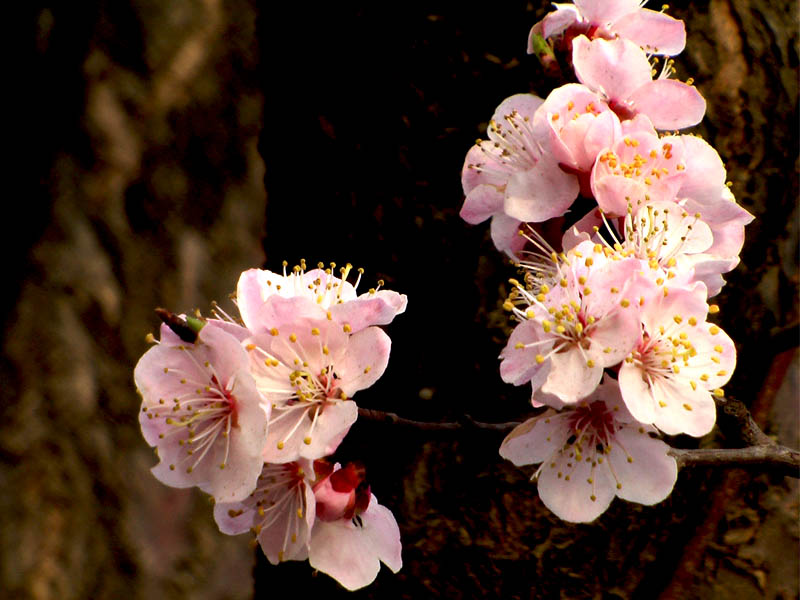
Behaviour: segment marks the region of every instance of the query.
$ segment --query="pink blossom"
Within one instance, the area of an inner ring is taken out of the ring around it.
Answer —
[[[631,351],[639,337],[638,296],[635,275],[641,264],[637,259],[622,259],[601,245],[586,241],[573,248],[568,254],[553,259],[551,273],[530,276],[527,288],[518,284],[508,307],[521,322],[515,329],[501,355],[501,375],[504,381],[520,385],[530,381],[535,399],[538,388],[545,395],[552,395],[565,403],[574,403],[591,394],[600,382],[604,368],[617,364]]]
[[[695,88],[685,83],[663,77],[652,80],[652,68],[646,54],[637,44],[622,38],[612,40],[596,39],[590,41],[586,36],[580,35],[573,42],[573,62],[577,79],[589,88],[602,94],[611,108],[624,120],[641,113],[647,115],[657,130],[681,129],[695,125],[702,120],[706,106],[705,101]]]
[[[348,327],[353,333],[372,325],[384,325],[390,323],[396,315],[406,311],[407,297],[394,291],[377,288],[360,295],[356,292],[364,269],[359,269],[355,285],[348,282],[347,277],[352,269],[350,263],[340,269],[341,279],[332,275],[332,268],[323,269],[320,262],[320,267],[306,272],[304,262],[287,275],[285,268],[283,275],[259,269],[251,269],[242,273],[237,286],[237,304],[245,325],[254,333],[260,333],[279,325],[280,320],[306,316],[312,318],[325,318],[329,314],[332,319]],[[266,300],[274,297],[283,299],[266,307]]]
[[[593,394],[578,405],[558,413],[551,410],[516,427],[501,444],[500,455],[518,465],[542,463],[534,476],[538,481],[539,495],[544,504],[560,518],[572,522],[591,522],[605,511],[615,496],[637,503],[652,505],[665,499],[673,488],[677,478],[676,460],[668,455],[669,447],[661,441],[649,436],[655,429],[637,423],[620,399],[619,385],[607,375],[604,381]]]
[[[398,572],[402,565],[400,531],[396,521],[390,510],[379,504],[375,495],[370,495],[367,508],[349,518],[343,518],[329,521],[317,520],[312,531],[309,546],[309,562],[312,567],[333,577],[348,590],[355,590],[372,583],[377,576],[382,561],[392,572]]]
[[[507,99],[497,108],[487,131],[489,140],[480,142],[471,148],[467,155],[462,173],[462,185],[466,198],[460,214],[465,221],[474,225],[492,217],[492,236],[497,248],[512,255],[523,246],[516,231],[523,221],[541,222],[563,214],[577,197],[579,187],[576,177],[561,170],[550,152],[543,152],[542,145],[547,139],[538,139],[532,129],[534,113],[544,101],[530,94],[518,94]]]
[[[621,136],[621,126],[617,116],[598,95],[580,84],[567,84],[556,89],[549,95],[534,116],[533,127],[537,137],[548,140],[550,149],[563,172],[576,173],[583,196],[590,197],[589,176],[600,151],[612,146]]]
[[[529,38],[528,52],[533,53],[532,37],[537,34],[541,35],[546,39],[566,33],[571,37],[583,33],[590,38],[601,38],[612,39],[618,36],[629,40],[642,47],[650,54],[676,55],[682,51],[685,45],[685,30],[683,22],[660,12],[644,9],[640,0],[576,0],[575,5],[565,4],[554,4],[556,10],[550,13],[532,28]]]
[[[730,378],[736,362],[735,348],[730,338],[717,326],[706,322],[708,311],[705,286],[700,282],[690,289],[671,289],[665,286],[644,305],[641,312],[643,333],[640,341],[623,363],[619,373],[619,382],[623,398],[631,414],[642,423],[652,424],[665,433],[672,435],[682,433],[697,437],[704,435],[712,429],[715,422],[716,410],[712,394],[722,394],[721,388]]]
[[[613,248],[620,256],[638,258],[642,264],[641,274],[655,284],[652,288],[654,293],[662,293],[655,288],[669,282],[670,287],[687,287],[697,281],[708,279],[719,261],[705,253],[713,240],[710,228],[699,218],[699,214],[689,215],[681,205],[673,202],[656,201],[642,203],[637,206],[630,206],[626,217],[607,220],[597,208],[577,222],[563,237],[563,247],[568,249],[587,239]],[[705,269],[700,277],[695,273],[698,267]],[[617,240],[617,228],[622,232]]]
[[[154,475],[165,484],[175,487],[197,486],[220,501],[241,501],[254,489],[262,464],[261,455],[267,435],[267,422],[270,415],[270,406],[258,391],[249,369],[250,361],[238,339],[212,321],[199,331],[196,343],[183,342],[166,327],[162,326],[162,342],[149,350],[139,361],[134,372],[135,383],[143,398],[139,419],[145,440],[157,449],[161,461],[153,469]]]
[[[305,560],[308,555],[308,546],[311,529],[315,521],[315,499],[312,489],[314,471],[310,461],[301,460],[278,465],[264,464],[255,489],[245,500],[233,503],[217,503],[214,508],[214,517],[221,531],[226,534],[235,535],[250,531],[254,533],[264,553],[272,564],[290,560]]]
[[[684,151],[680,138],[673,136],[659,138],[654,130],[627,134],[613,146],[600,153],[591,175],[591,189],[600,208],[609,216],[624,216],[630,207],[654,201],[677,201],[676,195],[685,177]]]
[[[368,327],[352,334],[346,332],[347,327],[332,320],[318,320],[304,317],[285,322],[266,333],[255,335],[243,343],[250,356],[250,368],[258,389],[272,404],[269,432],[263,455],[264,461],[274,463],[295,461],[300,457],[314,459],[331,454],[357,418],[357,405],[348,399],[358,391],[370,386],[383,374],[388,362],[391,340],[379,327]],[[280,302],[282,298],[272,297],[265,304]]]

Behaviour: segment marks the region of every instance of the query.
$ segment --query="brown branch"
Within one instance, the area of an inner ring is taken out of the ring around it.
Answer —
[[[782,474],[796,478],[800,477],[800,452],[788,448],[775,443],[755,424],[744,406],[740,402],[728,400],[727,405],[736,406],[736,413],[747,428],[742,437],[747,438],[760,441],[746,448],[728,449],[671,449],[669,453],[676,459],[679,467],[706,466],[757,468],[770,469]],[[482,430],[497,433],[507,433],[520,424],[519,422],[487,423],[476,421],[466,414],[461,422],[425,422],[408,419],[393,413],[363,408],[359,408],[359,416],[366,420],[425,431],[438,431],[449,432]],[[743,407],[746,415],[739,411]]]
[[[503,433],[508,432],[521,423],[517,422],[497,423],[485,423],[473,420],[468,414],[463,416],[462,421],[456,422],[429,422],[417,421],[405,418],[393,413],[362,408],[358,408],[359,415],[362,419],[428,431],[441,431],[482,430]]]
[[[800,452],[775,444],[767,444],[735,449],[695,449],[689,450],[672,448],[669,452],[676,460],[679,467],[702,466],[717,466],[751,468],[758,468],[762,467],[773,470],[781,474],[797,478],[800,477]]]

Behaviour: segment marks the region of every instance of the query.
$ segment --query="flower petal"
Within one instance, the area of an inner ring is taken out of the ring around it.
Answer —
[[[352,520],[342,520],[330,522],[317,521],[312,531],[309,546],[309,562],[312,567],[331,576],[347,589],[352,591],[370,584],[378,575],[381,560],[395,573],[402,567],[400,534],[399,529],[391,511],[380,505],[373,494],[366,511]],[[360,519],[361,525],[352,522]]]
[[[628,98],[636,111],[647,115],[656,129],[663,130],[683,129],[698,124],[702,119],[706,110],[706,101],[694,87],[679,81],[667,79],[659,79],[648,82],[631,93]]]
[[[677,479],[677,464],[674,458],[668,455],[669,446],[660,440],[652,439],[645,430],[640,431],[635,427],[624,427],[616,433],[608,458],[619,483],[616,495],[626,500],[646,505],[652,505],[665,499],[671,492]]]
[[[334,365],[335,372],[340,380],[338,385],[347,396],[351,396],[360,390],[370,387],[384,372],[388,363],[391,346],[391,339],[379,327],[370,327],[350,336],[344,357]]]

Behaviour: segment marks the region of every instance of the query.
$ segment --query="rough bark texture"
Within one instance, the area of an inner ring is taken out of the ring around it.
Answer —
[[[335,597],[345,593],[323,574],[313,578],[306,563],[266,566],[243,538],[220,535],[202,493],[165,488],[147,471],[156,461],[139,434],[132,370],[157,322],[156,305],[183,312],[225,299],[243,268],[289,260],[352,262],[366,269],[367,287],[378,279],[409,296],[409,310],[386,329],[394,341],[389,370],[380,382],[356,397],[362,405],[422,420],[456,420],[465,412],[482,421],[517,420],[527,412],[527,390],[501,384],[496,362],[508,324],[499,308],[508,277],[516,274],[491,247],[487,226],[469,227],[458,218],[462,197],[458,178],[464,155],[501,99],[524,90],[545,95],[553,85],[524,51],[527,29],[548,10],[545,4],[509,1],[488,13],[446,2],[407,2],[392,13],[380,3],[339,3],[318,9],[242,0],[86,2],[79,8],[29,7],[24,27],[29,39],[24,56],[34,72],[28,104],[39,188],[30,197],[15,199],[7,217],[8,284],[2,307],[5,326],[0,444],[0,589],[14,598],[250,598],[290,590],[317,589]],[[788,598],[797,596],[797,486],[788,479],[696,469],[681,473],[674,495],[653,509],[618,501],[593,525],[567,526],[543,508],[526,473],[500,461],[493,433],[447,440],[375,423],[356,423],[339,456],[365,460],[374,492],[396,515],[403,534],[405,567],[397,576],[384,569],[374,585],[353,597],[651,598],[750,597]],[[798,345],[797,13],[793,2],[712,0],[711,4],[680,2],[669,12],[687,21],[689,44],[677,62],[679,78],[692,77],[708,101],[708,117],[698,129],[725,159],[736,197],[758,219],[749,227],[741,264],[720,297],[720,323],[738,343],[740,365],[726,391],[746,402],[760,397],[754,417],[783,443],[797,448],[796,353],[782,376],[766,377],[777,355]],[[720,431],[701,445],[736,444],[723,418]]]

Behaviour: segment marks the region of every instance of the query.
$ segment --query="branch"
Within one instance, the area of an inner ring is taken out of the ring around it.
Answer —
[[[715,466],[753,468],[763,467],[774,470],[780,474],[797,478],[800,477],[800,452],[772,443],[768,444],[736,449],[697,449],[689,450],[672,448],[668,453],[676,459],[679,467],[702,466]]]
[[[736,407],[735,415],[740,422],[746,426],[742,437],[755,444],[744,448],[730,449],[670,449],[669,454],[675,458],[679,467],[708,466],[759,468],[772,469],[784,475],[800,478],[800,452],[777,444],[770,439],[755,423],[742,403],[737,401],[728,400],[724,406]],[[452,432],[480,430],[497,433],[507,433],[521,423],[518,422],[494,423],[479,422],[466,414],[461,422],[429,422],[417,421],[401,417],[395,413],[359,408],[359,416],[366,420],[425,431],[435,431]]]
[[[428,431],[444,431],[481,430],[505,433],[517,426],[520,422],[492,423],[477,422],[468,415],[464,415],[460,422],[429,422],[417,421],[401,417],[395,413],[385,412],[362,408],[358,408],[359,415],[362,419]]]

